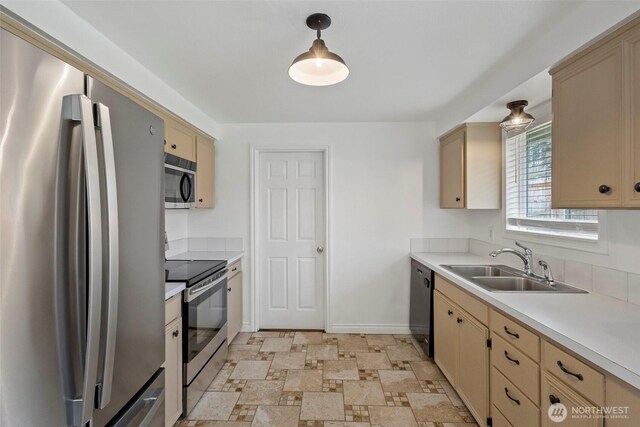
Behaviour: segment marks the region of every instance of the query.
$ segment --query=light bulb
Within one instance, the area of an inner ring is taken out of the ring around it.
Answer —
[[[318,68],[322,67],[323,63],[322,59],[321,58],[317,58],[315,62],[317,68],[318,66]]]

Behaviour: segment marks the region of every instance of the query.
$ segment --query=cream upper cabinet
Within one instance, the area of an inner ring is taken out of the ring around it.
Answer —
[[[502,157],[501,130],[497,123],[469,123],[460,126],[440,137],[440,208],[497,209],[501,208]]]
[[[192,161],[196,161],[196,136],[195,132],[185,127],[170,119],[165,119],[165,135],[164,152]]]
[[[553,116],[552,171],[552,204],[554,208],[613,208],[640,207],[640,179],[640,17],[607,36],[559,64],[551,69],[553,92],[552,102]]]
[[[440,150],[440,208],[465,208],[464,164],[464,147],[465,133],[463,128],[462,130],[441,141]]]
[[[196,176],[196,208],[214,208],[215,184],[215,148],[213,139],[198,135],[196,138],[196,161],[197,165]]]

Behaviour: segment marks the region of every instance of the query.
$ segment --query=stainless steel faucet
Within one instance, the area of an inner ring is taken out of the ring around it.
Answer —
[[[517,256],[523,261],[525,274],[529,276],[535,276],[532,269],[533,261],[533,252],[528,248],[516,241],[515,244],[523,250],[522,252],[515,249],[509,248],[505,248],[491,252],[488,256],[495,257],[501,254],[505,253],[509,253]]]
[[[549,285],[553,286],[555,285],[555,281],[550,267],[548,263],[547,262],[543,260],[539,260],[539,265],[543,267],[544,275],[544,277]]]

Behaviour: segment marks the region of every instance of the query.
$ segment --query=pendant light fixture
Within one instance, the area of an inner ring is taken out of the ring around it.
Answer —
[[[306,52],[296,57],[289,68],[289,75],[293,80],[302,84],[314,86],[324,86],[336,84],[346,79],[349,74],[349,70],[344,61],[341,57],[329,51],[321,37],[321,30],[328,28],[331,24],[331,20],[328,15],[321,13],[316,13],[309,16],[306,21],[307,26],[317,32],[317,39],[313,41],[311,48]]]
[[[507,132],[518,131],[522,131],[527,129],[534,123],[535,119],[533,116],[525,112],[524,108],[528,105],[528,101],[522,100],[509,102],[506,107],[512,112],[500,122],[500,126]]]

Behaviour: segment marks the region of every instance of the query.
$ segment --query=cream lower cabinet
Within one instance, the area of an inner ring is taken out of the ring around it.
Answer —
[[[181,294],[173,297],[166,302],[165,329],[165,423],[166,427],[173,426],[182,414],[182,329],[181,306]]]
[[[482,426],[487,425],[487,421],[489,409],[489,349],[486,344],[489,336],[488,328],[481,323],[467,312],[438,291],[438,281],[443,284],[443,279],[437,277],[434,298],[434,317],[435,361],[458,393],[477,422]]]
[[[228,310],[227,319],[228,343],[230,344],[241,329],[242,325],[242,278],[241,261],[239,260],[229,266],[228,289],[228,299],[227,303]]]

